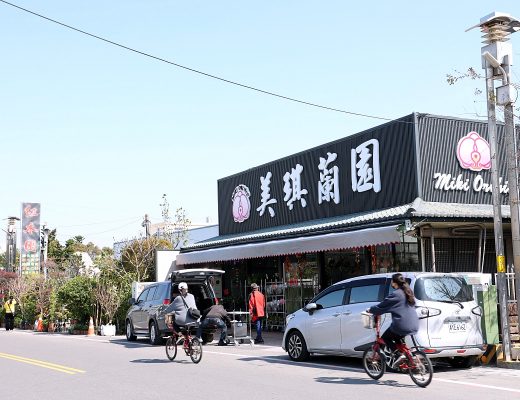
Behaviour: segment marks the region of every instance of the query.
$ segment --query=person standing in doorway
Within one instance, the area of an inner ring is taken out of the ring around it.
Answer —
[[[17,303],[15,299],[14,301],[12,294],[4,304],[5,318],[5,325],[6,331],[13,330],[14,328],[14,321],[15,307]]]
[[[251,317],[251,321],[256,325],[256,333],[255,344],[264,343],[262,336],[262,321],[265,317],[265,299],[264,295],[260,292],[259,287],[255,282],[251,284],[252,291],[249,297],[249,312]]]

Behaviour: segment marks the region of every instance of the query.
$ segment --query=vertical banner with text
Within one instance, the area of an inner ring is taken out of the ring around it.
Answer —
[[[22,203],[22,227],[21,258],[21,273],[24,274],[40,273],[40,214],[41,208],[40,203]]]

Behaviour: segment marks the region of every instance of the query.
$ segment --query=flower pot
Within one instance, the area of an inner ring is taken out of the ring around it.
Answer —
[[[116,333],[116,326],[111,324],[106,324],[108,325],[101,325],[101,335],[104,336],[114,336]]]

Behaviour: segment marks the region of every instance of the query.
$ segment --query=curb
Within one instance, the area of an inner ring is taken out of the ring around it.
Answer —
[[[499,368],[512,369],[520,370],[520,361],[511,361],[509,362],[501,360],[497,360],[496,366]]]

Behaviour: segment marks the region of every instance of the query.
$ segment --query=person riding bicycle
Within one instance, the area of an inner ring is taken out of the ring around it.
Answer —
[[[197,308],[194,296],[190,293],[188,293],[188,286],[186,282],[182,282],[178,284],[178,289],[180,293],[167,308],[165,311],[166,314],[173,313],[174,315],[174,319],[173,323],[175,331],[180,332],[181,327],[184,327],[188,323],[198,321],[194,317],[193,318],[187,310],[191,308],[196,310]]]
[[[419,325],[419,320],[415,308],[415,298],[413,292],[401,273],[392,274],[392,279],[391,286],[395,290],[386,297],[382,302],[377,305],[371,307],[366,311],[378,316],[387,313],[391,313],[392,317],[392,322],[388,329],[383,334],[381,337],[385,342],[386,345],[393,353],[396,349],[396,343],[401,342],[404,337],[409,335],[413,335],[417,333]]]

